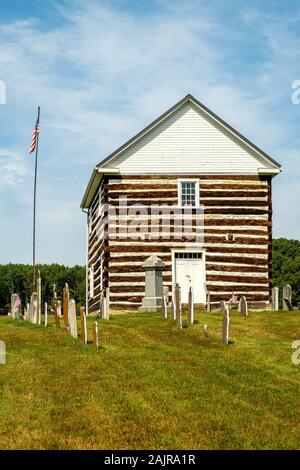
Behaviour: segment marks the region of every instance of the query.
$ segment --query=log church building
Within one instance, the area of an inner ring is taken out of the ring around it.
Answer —
[[[233,294],[238,298],[244,294],[250,308],[270,308],[272,281],[272,178],[281,171],[281,166],[263,151],[230,126],[191,95],[188,95],[97,165],[93,171],[80,206],[88,213],[88,283],[89,313],[99,310],[101,295],[109,296],[109,306],[111,310],[137,310],[141,305],[145,290],[145,279],[144,262],[153,253],[164,262],[163,283],[171,295],[173,283],[180,283],[182,302],[186,304],[189,285],[193,287],[195,303],[205,306],[208,294],[211,304],[217,306],[223,300],[227,301]]]

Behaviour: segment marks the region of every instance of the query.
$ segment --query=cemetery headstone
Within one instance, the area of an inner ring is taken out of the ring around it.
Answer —
[[[63,289],[63,318],[64,328],[68,329],[69,323],[68,325],[69,311],[69,291],[68,284],[66,283],[64,288]]]
[[[292,301],[292,290],[290,285],[285,285],[283,288],[283,310],[285,311],[289,310],[289,306],[288,303],[289,301],[290,305]],[[287,299],[288,301],[287,303]]]
[[[274,311],[278,311],[279,309],[279,289],[278,287],[274,287],[272,290],[272,310]]]
[[[60,320],[58,314],[58,302],[56,297],[54,300],[54,312],[55,326],[58,328],[60,328]]]
[[[162,318],[165,319],[167,319],[167,305],[165,296],[163,296],[162,306],[161,310],[162,314]]]
[[[62,316],[62,304],[60,300],[58,300],[57,303],[57,313],[60,319]]]
[[[223,343],[227,345],[229,342],[229,325],[230,321],[229,312],[229,307],[230,306],[226,305],[225,311],[223,315],[223,328],[222,337]]]
[[[104,303],[104,319],[109,320],[109,315],[110,297],[110,293],[109,288],[106,288],[105,292]]]
[[[170,305],[170,317],[173,321],[174,320],[175,312],[175,308],[173,298]]]
[[[188,298],[188,321],[190,325],[193,325],[194,321],[194,299],[193,290],[192,286],[189,287]]]
[[[175,306],[176,312],[176,316],[177,326],[180,328],[182,328],[182,312],[181,297],[181,293],[179,284],[176,284],[175,293],[175,302],[176,308]]]
[[[20,315],[20,310],[21,302],[18,294],[14,293],[11,296],[11,315],[12,319],[19,319]]]
[[[34,324],[38,324],[38,296],[37,292],[33,292],[31,298],[31,322]]]
[[[207,292],[207,312],[211,312],[210,296],[210,292]]]
[[[99,342],[98,327],[98,323],[96,320],[94,323],[94,343],[97,349],[98,347],[99,349]]]
[[[161,310],[163,294],[163,283],[162,272],[164,268],[164,264],[161,259],[154,254],[152,254],[149,258],[148,257],[143,265],[145,272],[145,295],[142,301],[142,305],[138,310],[142,312],[153,311],[159,312]]]
[[[220,309],[221,313],[224,313],[226,311],[226,307],[227,305],[225,301],[221,301],[220,304]]]
[[[44,326],[47,327],[48,325],[48,305],[46,301],[44,309]]]
[[[247,301],[245,296],[241,296],[239,304],[239,310],[242,316],[248,316],[248,306]]]
[[[68,303],[69,306],[68,315],[69,332],[70,334],[73,338],[77,338],[78,337],[77,328],[77,324],[76,307],[75,300],[71,299]]]
[[[86,320],[86,316],[85,312],[84,307],[80,307],[80,313],[81,331],[81,336],[84,343],[85,344],[87,344],[87,329]]]
[[[176,320],[177,317],[176,312],[176,286],[175,282],[172,286],[172,297],[173,309],[171,317],[174,320]]]

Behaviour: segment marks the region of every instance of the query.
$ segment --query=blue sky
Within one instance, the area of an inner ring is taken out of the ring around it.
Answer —
[[[198,0],[174,1],[160,0],[131,1],[71,0],[0,0],[0,79],[6,84],[6,104],[0,104],[0,262],[31,262],[32,194],[34,159],[27,155],[35,120],[37,105],[42,105],[38,194],[37,255],[39,262],[85,263],[85,217],[78,206],[94,165],[186,94],[191,93],[282,164],[285,171],[273,181],[274,209],[274,235],[300,239],[300,106],[292,103],[292,83],[300,78],[300,9],[298,1],[213,0],[209,2]]]

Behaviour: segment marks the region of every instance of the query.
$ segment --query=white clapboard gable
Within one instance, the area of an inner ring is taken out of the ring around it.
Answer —
[[[117,152],[100,164],[99,168],[110,168],[119,169],[121,174],[200,174],[256,174],[267,169],[279,172],[278,165],[270,159],[270,160],[246,142],[231,130],[227,128],[190,100],[186,100],[181,106],[153,126],[126,147]]]

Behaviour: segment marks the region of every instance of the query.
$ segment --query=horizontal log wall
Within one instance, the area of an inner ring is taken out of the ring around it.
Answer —
[[[272,212],[271,197],[271,181],[268,177],[246,176],[198,176],[200,183],[200,202],[204,207],[204,215],[194,214],[187,232],[182,236],[177,236],[176,215],[167,227],[171,235],[167,240],[161,232],[161,221],[165,219],[162,214],[142,216],[138,229],[143,234],[150,233],[150,239],[141,239],[139,234],[133,239],[118,240],[118,232],[133,223],[133,215],[119,214],[119,202],[126,198],[128,206],[141,204],[148,208],[153,204],[161,204],[177,205],[177,176],[124,176],[118,180],[104,180],[97,201],[106,202],[116,209],[116,218],[110,219],[110,229],[108,233],[108,240],[97,240],[96,228],[101,222],[98,202],[93,203],[92,214],[93,219],[92,232],[90,236],[90,262],[96,262],[101,252],[105,252],[105,279],[110,288],[111,309],[124,309],[137,308],[141,303],[144,293],[144,271],[142,266],[147,257],[154,253],[162,259],[166,265],[163,275],[164,284],[171,290],[172,282],[171,250],[195,246],[196,241],[191,241],[184,235],[192,235],[199,220],[204,220],[203,246],[206,250],[206,288],[211,293],[210,300],[216,303],[229,298],[232,292],[238,295],[245,295],[250,303],[264,305],[270,301],[271,285]],[[100,291],[89,304],[93,309],[99,301]],[[227,241],[226,235],[234,235],[234,242]],[[116,233],[111,238],[111,231]]]
[[[94,274],[94,288],[93,297],[91,294],[90,277],[88,280],[89,313],[99,309],[100,295],[103,289],[105,289],[108,285],[108,266],[106,256],[103,261],[101,258],[101,253],[105,254],[105,250],[107,247],[107,241],[101,235],[101,227],[105,219],[105,215],[102,208],[107,201],[107,192],[104,188],[105,179],[100,184],[89,210],[89,226],[88,259],[88,268],[93,268]]]

